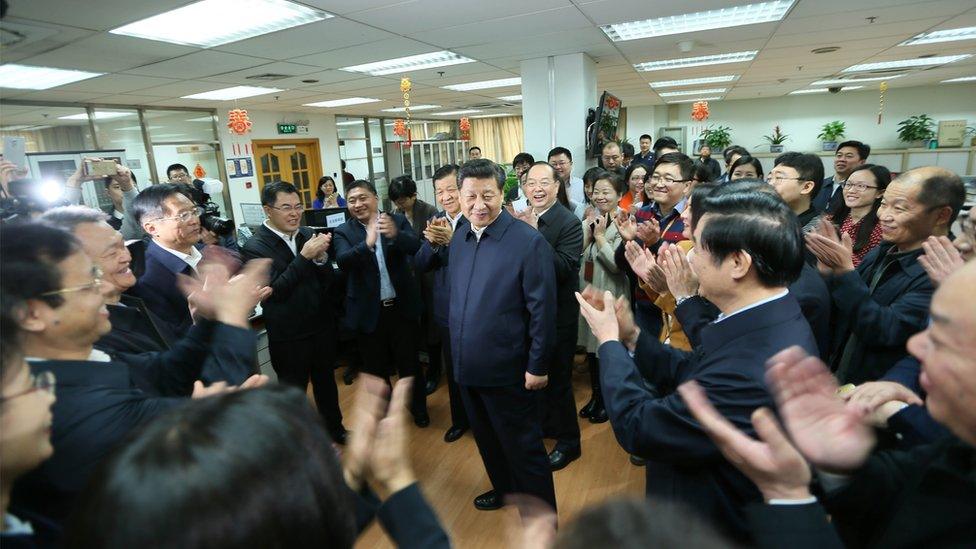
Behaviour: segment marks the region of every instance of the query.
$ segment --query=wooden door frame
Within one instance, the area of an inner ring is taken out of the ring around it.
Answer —
[[[301,138],[299,139],[255,139],[251,141],[255,166],[256,177],[258,184],[258,192],[262,192],[264,184],[263,179],[260,177],[259,158],[257,151],[257,147],[264,147],[271,148],[276,145],[307,145],[312,147],[315,152],[312,156],[310,168],[313,174],[317,173],[321,177],[324,175],[322,161],[320,142],[319,138]],[[309,182],[316,188],[318,183],[318,177]]]

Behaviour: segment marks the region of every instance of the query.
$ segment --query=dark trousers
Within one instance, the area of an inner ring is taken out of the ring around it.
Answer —
[[[419,364],[417,342],[419,327],[418,319],[403,313],[402,306],[395,302],[391,307],[381,307],[376,329],[369,333],[359,332],[357,336],[360,351],[363,361],[362,371],[388,380],[395,372],[399,378],[414,377],[412,391],[411,411],[415,414],[426,413],[426,382],[424,374]]]
[[[578,332],[576,325],[557,328],[556,345],[549,368],[549,377],[547,387],[543,390],[545,397],[544,422],[543,422],[545,437],[557,440],[556,449],[566,452],[580,449],[580,432],[572,386],[572,368]]]
[[[323,333],[318,335],[294,341],[269,341],[269,351],[273,368],[278,377],[279,382],[297,387],[305,392],[310,379],[317,408],[328,430],[333,437],[344,431],[334,376],[335,343],[332,335]]]
[[[469,420],[463,404],[458,385],[455,380],[450,340],[450,333],[448,327],[439,327],[440,333],[440,346],[443,357],[443,362],[446,373],[449,395],[452,426],[465,429],[469,428]]]
[[[542,437],[541,414],[542,396],[539,392],[526,390],[523,384],[497,387],[478,387],[459,385],[460,393],[471,424],[471,429],[493,488],[501,496],[512,494],[528,494],[542,499],[556,509],[556,504],[552,474]]]

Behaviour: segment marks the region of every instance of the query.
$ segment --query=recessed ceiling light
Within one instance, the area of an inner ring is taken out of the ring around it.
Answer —
[[[483,112],[481,110],[471,109],[466,110],[461,110],[444,112],[436,113],[430,113],[433,115],[441,116],[458,115],[471,114]]]
[[[411,111],[418,111],[436,109],[442,107],[439,105],[424,104],[420,105],[411,105],[410,108]],[[394,108],[382,109],[381,112],[405,112],[407,108],[403,107],[398,107]]]
[[[368,74],[374,76],[379,76],[460,64],[474,62],[474,60],[449,51],[436,52],[416,55],[341,68],[340,70]]]
[[[472,118],[479,119],[484,118],[505,117],[518,116],[517,114],[507,113],[497,113],[495,114],[482,115],[474,116],[470,117]]]
[[[634,68],[639,71],[650,71],[690,67],[719,64],[745,62],[753,60],[759,51],[745,51],[730,53],[684,58],[654,61],[635,64]]]
[[[672,101],[667,101],[668,104],[679,103],[688,103],[702,101],[708,101],[719,100],[722,98],[719,96],[712,96],[708,97],[701,97],[693,99],[676,100]]]
[[[698,95],[721,94],[726,92],[728,88],[712,88],[710,89],[684,90],[680,91],[664,92],[659,92],[658,95],[662,97],[667,97],[687,95]]]
[[[323,11],[285,0],[203,0],[108,31],[111,33],[178,44],[191,45],[207,48],[238,41],[326,19],[334,16]]]
[[[523,96],[520,94],[516,95],[512,95],[499,97],[497,98],[504,101],[522,101]]]
[[[444,86],[441,88],[457,91],[466,91],[477,90],[501,87],[522,85],[520,76],[515,78],[512,78],[484,81]]]
[[[941,81],[941,83],[952,83],[967,82],[976,81],[976,76],[968,76],[966,77],[962,77],[945,80]]]
[[[961,54],[959,55],[937,56],[933,57],[909,59],[868,63],[856,65],[846,68],[841,72],[853,72],[912,67],[947,64],[971,57],[971,54]]]
[[[184,99],[219,100],[225,101],[261,95],[271,93],[283,91],[282,89],[274,88],[247,86],[236,86],[180,97]]]
[[[321,107],[338,107],[362,104],[368,103],[379,102],[379,99],[358,97],[353,97],[351,98],[333,100],[304,104],[304,106]]]
[[[816,81],[810,84],[812,86],[826,86],[841,85],[853,83],[871,82],[878,81],[884,81],[899,78],[904,75],[894,75],[890,76],[844,79],[829,79]]]
[[[803,89],[794,91],[789,93],[791,95],[809,94],[820,93],[825,93],[830,90],[827,88],[813,88],[809,89]],[[863,86],[843,86],[840,91],[847,91],[859,89],[863,89]]]
[[[134,116],[137,113],[125,112],[114,112],[96,111],[93,116],[97,120],[104,120]],[[59,117],[59,119],[66,120],[88,120],[88,113],[80,113],[77,114]]]
[[[651,82],[650,86],[654,88],[658,88],[675,87],[689,85],[698,85],[730,82],[738,78],[738,75],[723,75],[725,76],[708,77],[674,80]]]
[[[968,27],[953,29],[940,30],[918,34],[912,38],[899,44],[899,46],[905,46],[955,41],[976,39],[976,26]]]
[[[777,0],[692,13],[600,26],[604,33],[613,41],[623,41],[733,27],[781,20],[793,4],[793,0]]]
[[[12,64],[0,65],[0,87],[22,89],[43,90],[103,75],[105,73],[98,73],[74,70]]]

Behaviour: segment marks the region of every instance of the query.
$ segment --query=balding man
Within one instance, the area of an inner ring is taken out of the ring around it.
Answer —
[[[818,258],[818,267],[828,282],[837,321],[832,341],[831,366],[840,382],[857,384],[878,379],[894,364],[905,356],[905,344],[911,335],[924,329],[927,323],[927,313],[934,287],[918,258],[923,252],[922,245],[929,236],[945,236],[961,209],[965,196],[964,184],[954,172],[939,167],[924,167],[908,171],[893,181],[886,189],[877,213],[884,242],[868,254],[855,270],[852,260],[852,245],[849,237],[840,238],[828,221],[821,222],[818,228],[806,237],[808,249]]]

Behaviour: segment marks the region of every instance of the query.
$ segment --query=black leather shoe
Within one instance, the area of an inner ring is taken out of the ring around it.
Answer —
[[[646,459],[639,457],[635,455],[631,454],[629,458],[630,462],[634,465],[637,466],[645,466],[647,461]]]
[[[589,417],[589,422],[596,424],[603,423],[608,421],[608,415],[604,406],[603,407],[601,402],[593,411]]]
[[[557,449],[554,449],[548,456],[549,463],[552,471],[556,471],[564,468],[571,462],[577,459],[581,456],[581,450],[577,449],[574,451],[565,451]]]
[[[414,423],[419,427],[424,428],[430,426],[430,418],[428,413],[426,411],[414,414]]]
[[[580,409],[579,414],[580,417],[587,418],[591,417],[592,413],[596,406],[596,399],[591,398],[589,402]]]
[[[454,442],[463,436],[467,429],[468,428],[463,428],[452,425],[447,431],[444,436],[444,441],[448,443]]]
[[[427,380],[425,387],[425,391],[428,396],[434,393],[438,386],[439,380],[433,378]]]
[[[487,511],[500,509],[502,506],[501,500],[493,489],[478,496],[474,500],[474,505],[478,510]]]
[[[353,368],[347,367],[343,374],[343,382],[347,385],[351,385],[355,380],[357,376],[358,372]]]

